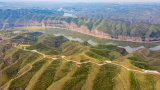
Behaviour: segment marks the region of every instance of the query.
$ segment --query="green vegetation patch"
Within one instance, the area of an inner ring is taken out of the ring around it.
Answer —
[[[38,39],[38,43],[35,44],[30,46],[31,47],[27,47],[27,49],[34,50],[36,49],[38,51],[44,53],[48,55],[59,55],[61,53],[60,48],[59,48],[61,44],[68,41],[68,39],[64,38],[66,37],[60,36],[56,37],[52,35],[46,34],[41,35]]]
[[[153,77],[155,76],[151,74],[147,74],[149,75],[145,75],[146,85],[147,88],[151,90],[156,90],[156,81]]]
[[[54,77],[54,82],[55,82],[61,79],[67,75],[71,70],[73,67],[74,63],[70,61],[71,62],[66,62],[62,69],[60,71],[57,75],[58,76]]]
[[[30,80],[37,71],[40,70],[41,67],[46,63],[47,59],[43,59],[39,61],[32,65],[32,66],[31,70],[30,70],[23,75],[19,77],[18,78],[13,80],[10,85],[9,88],[10,89],[25,89],[27,86]]]
[[[130,87],[131,90],[141,90],[139,82],[137,78],[135,77],[134,72],[130,72],[129,75]]]
[[[142,62],[135,61],[131,61],[131,65],[132,63],[133,65],[142,69],[150,70],[154,70],[153,69],[149,64]]]
[[[99,55],[94,53],[95,52],[89,52],[91,51],[87,52],[86,51],[86,55],[93,58],[97,59],[99,61],[105,61],[107,59],[104,57]]]
[[[99,73],[97,74],[95,79],[93,83],[93,90],[113,90],[114,84],[114,77],[116,77],[116,75],[120,72],[120,68],[114,65],[110,64],[106,64],[102,66],[101,66],[99,70]]]
[[[61,45],[62,53],[68,56],[82,53],[89,50],[88,48],[90,47],[86,46],[88,44],[86,43],[81,43],[74,41],[69,41],[67,42],[66,42]]]
[[[42,35],[42,33],[38,32],[31,32],[29,33],[25,33],[14,37],[10,40],[12,44],[13,43],[26,44],[35,44],[38,40],[38,36]]]
[[[106,58],[110,59],[110,55],[108,54],[112,51],[107,50],[97,49],[93,49],[91,48],[90,50],[95,53]]]
[[[29,47],[27,47],[27,49],[34,50],[36,50],[45,54],[50,55],[58,55],[60,53],[59,50],[55,48],[42,43],[38,43]]]
[[[160,34],[160,27],[156,25],[155,25],[153,30],[152,31],[150,35],[150,37],[154,37],[159,38],[160,36],[159,32]]]
[[[86,53],[87,56],[97,59],[99,61],[112,60],[116,59],[116,56],[110,53],[114,51],[115,52],[120,55],[124,55],[128,54],[126,50],[122,48],[120,48],[114,45],[104,45],[100,44],[95,46],[90,47],[90,50],[87,52]]]
[[[21,63],[21,67],[22,67],[28,64],[29,63],[36,61],[38,59],[40,59],[41,55],[41,54],[33,52],[30,52],[30,56],[28,58],[27,56],[25,60],[24,58],[22,65]]]
[[[4,69],[5,67],[9,66],[11,62],[14,63],[16,62],[19,57],[20,56],[16,56],[15,53],[19,50],[15,48],[10,48],[6,47],[8,48],[4,47],[3,48],[3,52],[4,52],[3,56],[0,57],[3,57],[4,55],[4,60],[2,60],[0,61],[1,65],[0,69]],[[10,63],[9,64],[9,62],[10,62]]]
[[[62,90],[81,90],[82,87],[85,83],[89,73],[90,73],[91,63],[84,63],[86,64],[82,64],[76,71],[72,76],[71,79],[66,82],[63,87]]]
[[[20,67],[21,62],[17,62],[13,64],[4,70],[3,70],[1,75],[0,76],[0,86],[3,85],[9,81],[10,79],[15,78],[15,77],[20,69],[19,67]]]
[[[123,48],[117,47],[119,46],[111,45],[104,45],[100,44],[92,48],[101,49],[106,49],[118,52],[123,55],[125,55],[129,53]]]
[[[0,30],[0,34],[5,37],[9,38],[14,36],[18,34],[12,32],[17,31],[14,29],[9,29],[11,30]],[[1,29],[1,26],[0,28]]]
[[[47,68],[45,71],[38,80],[33,88],[33,90],[44,90],[48,88],[46,87],[49,87],[53,82],[55,74],[56,73],[58,68],[61,64],[61,60],[56,60],[52,61],[52,62]]]
[[[63,36],[56,36],[58,37],[48,34],[44,34],[39,37],[38,42],[40,42],[49,46],[56,47],[57,48],[58,47],[63,43],[69,41],[68,39]]]
[[[2,63],[2,67],[3,69],[2,74],[0,78],[0,82],[1,80],[0,84],[3,84],[7,82],[11,79],[15,78],[15,77],[20,69],[22,68],[21,66],[23,65],[21,64],[26,65],[26,64],[31,62],[34,61],[34,57],[30,62],[30,59],[28,62],[28,60],[30,56],[30,54],[34,53],[32,52],[30,52],[19,49],[20,50],[18,50],[11,55],[12,56],[6,54],[11,54],[9,53],[5,53],[5,57],[6,56],[4,60],[4,62],[5,62],[7,63]],[[38,56],[35,57],[38,58]],[[34,54],[32,55],[34,56]]]
[[[73,18],[72,21],[73,22],[80,27],[78,22],[79,22],[78,18]]]
[[[143,61],[144,60],[137,57],[131,56],[133,57],[129,57],[127,58],[131,60],[131,64],[142,69],[150,70],[154,70],[153,69],[147,62]]]
[[[65,21],[70,24],[73,18],[71,17],[67,17]]]
[[[95,22],[98,21],[94,18],[89,18],[88,21],[85,22],[87,22],[86,25],[90,31],[91,30],[92,30],[93,27]]]

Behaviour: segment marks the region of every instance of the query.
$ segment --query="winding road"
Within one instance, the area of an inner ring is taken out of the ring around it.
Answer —
[[[148,70],[141,71],[132,69],[130,69],[122,65],[116,63],[110,62],[112,61],[107,61],[103,63],[102,64],[91,61],[84,62],[80,62],[73,60],[69,60],[64,57],[66,56],[61,56],[61,58],[58,58],[46,57],[46,55],[42,53],[37,51],[38,50],[28,50],[24,47],[25,52],[26,51],[30,51],[38,53],[42,55],[43,55],[44,58],[52,58],[54,60],[61,59],[62,58],[67,61],[71,61],[79,64],[88,63],[90,62],[96,64],[100,66],[104,65],[108,63],[112,64],[123,67],[124,68],[129,71],[133,71],[143,73],[156,74],[160,75],[160,73],[158,71]]]

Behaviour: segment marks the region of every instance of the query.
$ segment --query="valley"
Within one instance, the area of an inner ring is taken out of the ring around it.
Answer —
[[[159,42],[160,38],[159,35],[160,29],[159,25],[155,24],[151,24],[142,22],[136,22],[132,23],[124,21],[111,19],[107,18],[102,19],[85,17],[76,18],[68,17],[64,17],[56,15],[59,13],[53,15],[43,14],[39,14],[39,12],[33,12],[28,11],[28,14],[24,13],[26,11],[22,9],[23,10],[7,10],[9,11],[4,10],[1,11],[3,19],[2,17],[0,20],[1,21],[0,28],[1,30],[18,28],[23,27],[36,27],[59,28],[64,28],[73,31],[89,35],[96,37],[108,39],[123,41],[140,42]],[[17,14],[21,12],[23,13],[19,14]]]
[[[81,42],[86,41],[90,44],[94,46],[94,45],[99,44],[111,44],[116,45],[118,46],[126,49],[126,51],[130,53],[141,48],[147,48],[151,50],[160,50],[160,46],[159,43],[147,43],[131,42],[125,41],[109,40],[101,38],[99,38],[92,36],[80,33],[73,31],[67,30],[69,29],[53,28],[49,28],[33,27],[25,27],[27,28],[22,28],[12,29],[12,31],[19,32],[19,31],[21,32],[32,31],[36,31],[48,34],[52,34],[56,36],[63,36],[70,40],[78,41]],[[6,30],[6,32],[9,31],[11,30]],[[1,30],[3,31],[5,30]],[[3,33],[5,32],[1,32]],[[12,34],[11,36],[13,36]]]
[[[70,0],[66,1],[60,0],[59,1],[35,0],[28,1],[24,0],[8,0],[0,2],[0,90],[160,90],[160,13],[160,3],[154,1],[148,2],[149,0],[140,1],[132,0],[126,2],[125,0],[116,1],[98,0],[85,0],[75,1]]]
[[[160,44],[158,43],[144,43],[124,41],[110,40],[105,39],[101,38],[94,37],[92,36],[79,33],[65,29],[53,28],[48,28],[44,29],[40,29],[36,31],[40,31],[43,32],[47,34],[52,34],[56,36],[60,36],[61,35],[65,37],[70,40],[73,40],[81,42],[86,41],[90,44],[92,45],[101,44],[111,44],[116,45],[118,46],[126,49],[126,51],[130,53],[141,48],[147,48],[153,50],[160,50]]]

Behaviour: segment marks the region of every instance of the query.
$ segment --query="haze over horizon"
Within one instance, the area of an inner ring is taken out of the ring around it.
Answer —
[[[35,2],[33,1],[39,1],[52,2],[70,2],[68,3],[75,2],[145,2],[143,3],[150,2],[160,2],[160,0],[140,0],[142,1],[138,0],[111,0],[113,1],[109,0],[75,0],[77,1],[73,0],[57,0],[59,1],[55,0],[7,0],[3,1],[5,0],[0,0],[0,2],[33,2],[31,1]]]

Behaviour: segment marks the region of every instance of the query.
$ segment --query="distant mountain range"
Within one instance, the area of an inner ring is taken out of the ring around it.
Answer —
[[[156,24],[160,24],[160,7],[160,3],[82,3],[78,3],[76,4],[65,6],[63,8],[64,11],[72,11],[72,13],[79,17],[88,17],[105,18],[117,19],[122,20],[132,22],[142,21],[148,23]]]
[[[152,24],[141,22],[136,22],[132,23],[120,20],[117,20],[105,18],[101,19],[84,17],[77,18],[67,17],[58,16],[63,14],[64,13],[57,11],[52,11],[52,12],[47,10],[23,9],[19,9],[13,10],[7,9],[9,10],[1,10],[0,13],[0,29],[8,29],[24,27],[36,27],[34,26],[41,27],[58,27],[68,29],[90,35],[103,38],[110,39],[126,41],[141,42],[145,41],[143,42],[159,41],[160,39],[160,26],[157,24]]]

